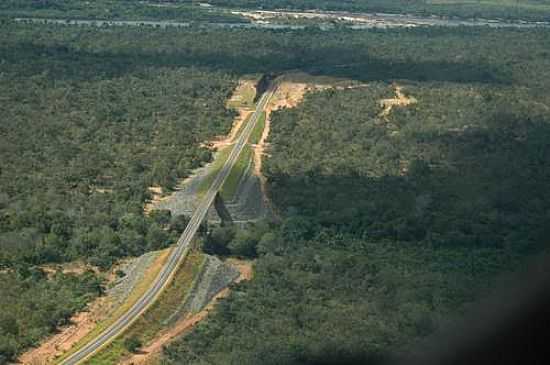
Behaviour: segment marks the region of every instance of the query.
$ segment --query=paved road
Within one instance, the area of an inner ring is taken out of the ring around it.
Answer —
[[[179,239],[176,246],[172,251],[164,267],[152,285],[142,297],[123,315],[112,325],[85,346],[63,361],[62,365],[72,365],[81,363],[92,355],[99,349],[111,342],[127,328],[156,300],[174,275],[179,264],[190,250],[191,242],[201,223],[204,219],[208,210],[236,162],[248,140],[256,124],[260,114],[273,94],[274,89],[269,89],[262,96],[257,105],[256,110],[238,138],[225,164],[218,174],[193,215],[185,230]]]

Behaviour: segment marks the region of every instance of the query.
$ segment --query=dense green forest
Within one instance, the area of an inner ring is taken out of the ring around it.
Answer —
[[[143,205],[149,194],[147,187],[157,185],[170,190],[177,180],[211,159],[211,152],[199,144],[205,140],[226,132],[232,123],[233,112],[225,109],[225,102],[237,80],[229,74],[189,67],[170,68],[153,63],[131,67],[123,56],[113,55],[76,54],[64,44],[46,45],[33,44],[12,28],[3,28],[0,50],[0,84],[7,86],[0,88],[0,271],[1,314],[0,321],[0,363],[4,362],[23,349],[32,345],[66,321],[75,310],[81,309],[98,291],[94,275],[48,277],[34,265],[83,259],[102,268],[109,268],[119,257],[134,256],[171,245],[182,230],[182,221],[157,215],[144,216]],[[44,33],[42,40],[50,41]]]
[[[5,20],[0,22],[0,81],[0,141],[0,265],[2,306],[0,351],[3,361],[47,334],[99,291],[92,276],[46,278],[35,265],[81,259],[107,269],[118,258],[168,246],[182,226],[161,215],[147,217],[142,213],[148,186],[158,184],[170,190],[176,181],[212,157],[199,143],[228,130],[234,114],[223,106],[239,75],[300,69],[315,74],[336,76],[369,82],[369,88],[309,95],[301,107],[274,115],[271,158],[265,163],[272,199],[284,217],[283,224],[235,232],[211,232],[206,249],[219,250],[215,235],[219,235],[223,253],[257,257],[257,279],[240,287],[211,320],[169,351],[169,358],[193,361],[188,345],[217,364],[241,357],[251,363],[265,355],[301,362],[323,355],[322,348],[330,345],[337,353],[356,354],[366,329],[335,323],[344,317],[361,322],[366,311],[378,311],[382,322],[369,322],[369,344],[358,356],[386,356],[389,349],[429,332],[489,283],[494,273],[514,267],[520,256],[538,251],[546,234],[541,223],[548,218],[548,197],[543,184],[548,178],[547,132],[550,73],[550,34],[547,30],[427,29],[382,31],[269,31],[234,29],[191,29],[104,28],[16,24]],[[378,118],[378,98],[393,95],[388,82],[398,80],[420,103],[393,112],[387,121]],[[68,298],[59,311],[40,299],[62,290]],[[404,295],[411,310],[391,306],[392,295]],[[334,342],[328,344],[322,337],[322,323],[331,324]],[[327,322],[305,318],[310,299],[316,301],[314,314]],[[32,293],[15,302],[7,295],[16,291]],[[40,316],[30,317],[19,307],[39,308]],[[242,344],[242,352],[228,350],[222,342]],[[392,328],[376,327],[390,317],[395,317]],[[259,318],[266,322],[261,335],[248,327],[259,328]],[[427,278],[417,283],[408,272]],[[372,291],[368,298],[354,287]]]
[[[189,1],[149,1],[145,2],[134,0],[97,0],[93,1],[75,0],[5,0],[0,3],[0,16],[15,17],[28,17],[72,19],[119,20],[166,20],[192,22],[222,22],[226,23],[241,22],[248,22],[245,18],[215,9],[210,9],[202,7]]]
[[[428,246],[387,241],[373,242],[350,235],[342,235],[312,227],[298,217],[288,218],[283,226],[265,233],[257,243],[260,256],[256,261],[254,279],[233,289],[229,299],[220,303],[214,314],[187,336],[165,349],[164,364],[373,364],[392,359],[411,346],[413,339],[426,336],[455,319],[465,310],[464,303],[474,301],[491,286],[495,275],[518,265],[518,259],[501,250],[490,248],[467,248],[463,247],[432,249]]]
[[[361,89],[311,93],[300,107],[276,113],[272,119],[271,146],[265,168],[272,198],[285,217],[282,224],[271,227],[253,226],[249,233],[227,233],[227,227],[212,231],[205,248],[221,253],[257,257],[255,280],[238,288],[228,301],[221,304],[215,316],[187,337],[166,349],[165,362],[169,364],[187,363],[242,364],[377,363],[393,359],[419,339],[443,327],[493,286],[498,273],[519,269],[523,258],[549,250],[550,195],[546,186],[550,178],[550,115],[548,105],[529,99],[524,88],[444,83],[418,83],[406,85],[405,92],[417,98],[418,104],[393,111],[387,120],[380,116],[379,100],[388,96],[391,86],[375,83]]]
[[[108,268],[116,258],[166,247],[170,242],[170,238],[153,219],[143,217],[143,204],[148,195],[147,186],[158,185],[170,190],[179,177],[187,176],[191,170],[210,160],[210,151],[198,145],[207,138],[226,132],[231,123],[232,113],[225,110],[224,103],[235,82],[226,75],[194,69],[165,69],[161,67],[137,70],[129,74],[93,80],[71,80],[70,75],[44,71],[21,79],[22,71],[2,73],[2,83],[12,85],[0,91],[2,117],[4,122],[0,126],[2,141],[1,208],[0,265],[7,268],[20,261],[35,264],[66,261],[84,257],[93,264]],[[20,65],[33,69],[32,61]]]
[[[394,13],[398,14],[409,13],[427,16],[434,15],[463,18],[481,18],[515,20],[519,19],[535,21],[550,21],[550,0],[485,0],[473,1],[451,0],[440,1],[426,0],[229,0],[211,0],[210,3],[221,6],[271,10],[280,9],[364,12]]]
[[[549,221],[550,193],[545,187],[550,179],[550,112],[548,104],[532,99],[523,88],[503,86],[459,85],[448,83],[418,83],[404,89],[418,100],[417,104],[392,111],[387,121],[378,115],[380,108],[376,103],[388,94],[383,86],[375,84],[367,88],[338,93],[328,92],[311,95],[300,108],[277,114],[273,121],[273,157],[267,161],[265,169],[274,199],[282,211],[295,210],[322,226],[336,226],[369,239],[388,239],[425,243],[433,246],[508,247],[529,251],[548,243],[549,228],[543,223]]]
[[[393,110],[387,118],[381,116],[380,100],[393,95],[393,85],[376,81],[363,88],[340,91],[330,90],[309,94],[299,107],[274,113],[264,170],[274,204],[283,217],[282,224],[250,226],[247,230],[224,228],[213,230],[205,242],[206,251],[257,258],[255,280],[238,287],[210,318],[189,335],[165,349],[165,364],[283,364],[384,363],[406,353],[419,340],[446,326],[494,287],[497,274],[518,270],[526,258],[549,250],[550,193],[546,187],[550,178],[550,94],[541,86],[549,82],[548,71],[529,78],[525,62],[542,71],[549,45],[532,43],[529,60],[520,62],[512,55],[523,46],[486,48],[484,65],[494,76],[464,66],[477,45],[464,49],[457,46],[470,38],[451,32],[439,33],[438,50],[450,59],[462,61],[438,75],[438,67],[415,67],[418,61],[434,55],[427,37],[419,48],[396,40],[409,32],[375,34],[370,40],[395,35],[395,42],[387,42],[384,51],[400,49],[387,58],[386,68],[366,68],[362,80],[396,80],[418,103]],[[480,43],[487,34],[479,31]],[[401,56],[410,61],[400,63]]]

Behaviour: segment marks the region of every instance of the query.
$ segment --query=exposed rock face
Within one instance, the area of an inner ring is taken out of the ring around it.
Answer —
[[[187,294],[186,298],[170,317],[165,321],[164,325],[170,325],[182,318],[187,317],[202,310],[217,294],[228,286],[238,278],[240,274],[238,269],[223,262],[215,256],[205,255],[206,259],[196,280],[191,291]]]
[[[239,277],[239,271],[233,267],[226,264],[216,257],[214,256],[207,256],[207,260],[201,273],[195,284],[195,285],[190,294],[189,299],[186,304],[187,310],[192,313],[202,310],[211,300],[218,293]]]

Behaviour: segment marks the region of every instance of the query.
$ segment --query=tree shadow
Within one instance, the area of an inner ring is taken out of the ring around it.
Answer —
[[[478,63],[437,61],[412,61],[406,62],[390,58],[384,59],[373,57],[367,49],[356,49],[352,43],[349,47],[321,47],[298,51],[288,47],[274,46],[272,52],[255,54],[247,48],[229,53],[214,47],[193,51],[188,50],[168,51],[140,50],[130,53],[126,51],[115,52],[109,51],[94,52],[77,49],[69,45],[43,45],[30,42],[21,42],[4,48],[0,47],[0,58],[3,63],[3,68],[20,77],[27,77],[39,74],[46,74],[57,80],[89,80],[118,77],[128,74],[145,75],[148,68],[166,68],[189,67],[205,68],[239,75],[263,73],[279,73],[300,70],[316,75],[343,77],[363,81],[389,81],[397,79],[405,79],[413,81],[445,81],[469,83],[473,82],[497,84],[506,84],[511,82],[508,76],[491,66]]]
[[[270,193],[281,211],[295,210],[324,227],[330,227],[376,240],[392,240],[406,242],[424,242],[437,246],[489,247],[510,248],[520,252],[534,252],[549,244],[550,228],[547,223],[550,219],[550,191],[547,187],[550,181],[550,124],[546,121],[529,121],[518,123],[499,117],[487,127],[463,131],[449,131],[436,135],[420,133],[412,143],[422,144],[426,141],[425,151],[431,148],[442,158],[409,160],[407,170],[392,176],[369,177],[361,176],[324,175],[313,173],[298,175],[277,174],[269,176]]]

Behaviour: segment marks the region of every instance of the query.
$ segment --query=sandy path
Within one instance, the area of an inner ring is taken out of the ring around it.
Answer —
[[[232,128],[229,134],[221,139],[217,139],[213,141],[208,142],[209,147],[217,149],[233,144],[236,137],[242,125],[254,111],[247,108],[238,108],[239,115],[235,119],[233,123]]]
[[[132,356],[119,363],[123,365],[144,365],[152,362],[161,355],[163,347],[171,342],[178,337],[183,335],[188,332],[198,323],[206,318],[209,313],[215,306],[219,300],[227,297],[230,293],[230,288],[225,288],[216,295],[207,305],[204,309],[199,312],[188,317],[183,318],[172,327],[162,332],[150,343],[141,349],[139,353]],[[225,261],[239,270],[240,274],[235,283],[251,279],[253,275],[252,263],[250,262],[234,259],[229,259]]]
[[[244,79],[246,80],[240,80],[238,85],[231,96],[226,105],[226,107],[235,109],[239,114],[233,122],[231,130],[229,134],[225,136],[220,136],[214,140],[207,143],[208,146],[216,148],[224,147],[233,143],[239,132],[242,125],[254,111],[254,108],[241,104],[244,98],[245,99],[252,89],[255,95],[257,81]],[[250,102],[252,102],[252,98],[249,94]]]

